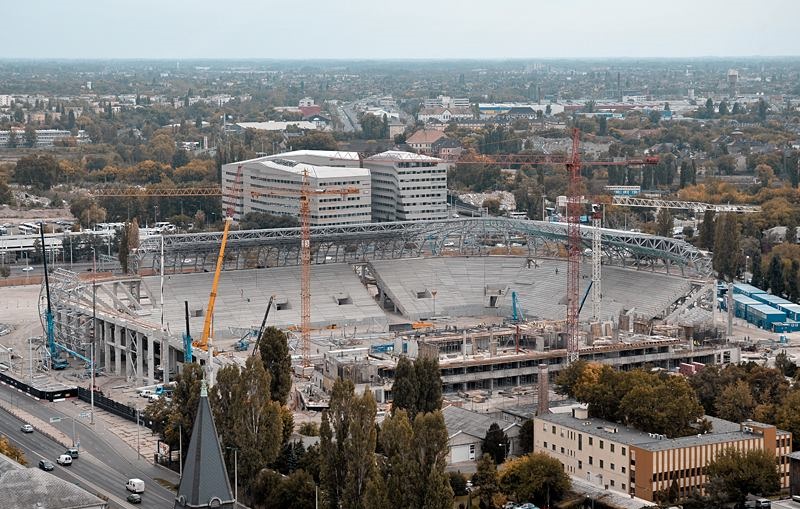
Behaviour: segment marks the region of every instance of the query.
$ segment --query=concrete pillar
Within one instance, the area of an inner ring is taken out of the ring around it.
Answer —
[[[467,355],[467,332],[463,330],[462,350],[463,359],[466,361]]]
[[[110,364],[111,362],[111,357],[110,353],[111,345],[113,342],[113,338],[111,335],[111,324],[107,321],[103,320],[103,346],[102,350],[103,356],[101,363],[97,363],[103,365],[107,371],[111,370]]]
[[[147,383],[151,384],[155,383],[155,378],[154,374],[155,368],[155,350],[156,338],[149,336],[146,338],[148,351],[147,356]]]
[[[144,377],[144,368],[143,364],[144,360],[144,344],[145,340],[144,335],[137,331],[132,332],[135,338],[136,354],[136,377],[137,381],[142,381]]]
[[[124,372],[123,371],[122,361],[123,353],[123,344],[124,336],[123,328],[121,325],[117,324],[115,328],[115,343],[114,347],[115,363],[115,367],[114,371],[117,376],[122,376]]]

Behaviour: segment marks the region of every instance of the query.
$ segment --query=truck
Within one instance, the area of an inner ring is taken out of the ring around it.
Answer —
[[[63,370],[70,366],[67,360],[59,358],[54,358],[52,362],[52,369],[57,370]]]
[[[125,486],[127,490],[133,493],[143,493],[145,490],[145,484],[143,480],[134,478],[128,480]]]

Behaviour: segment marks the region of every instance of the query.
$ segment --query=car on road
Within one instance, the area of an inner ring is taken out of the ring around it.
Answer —
[[[76,448],[67,448],[65,452],[65,454],[69,455],[71,458],[75,459],[79,457],[79,450]]]
[[[71,456],[68,454],[61,454],[57,460],[57,463],[63,466],[67,466],[71,465],[73,460]]]
[[[47,460],[41,459],[38,463],[38,468],[39,468],[45,471],[53,471],[54,467],[53,463]]]
[[[34,428],[29,424],[25,424],[21,426],[20,430],[25,433],[32,433],[34,432]]]
[[[143,493],[145,490],[145,484],[143,480],[135,478],[128,480],[125,486],[127,490],[133,493]]]
[[[139,504],[143,501],[141,495],[134,493],[132,493],[128,495],[126,500],[130,503],[133,504]]]
[[[24,272],[29,272],[34,270],[35,269],[31,266],[28,266],[21,269]]]

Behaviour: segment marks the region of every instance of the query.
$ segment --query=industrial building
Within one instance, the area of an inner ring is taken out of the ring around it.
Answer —
[[[447,218],[447,172],[449,165],[440,159],[423,155],[400,151],[387,151],[364,159],[364,166],[370,169],[372,176],[372,220],[376,222],[434,220]]]
[[[78,144],[88,143],[90,139],[86,131],[80,130],[75,134],[68,130],[48,129],[36,129],[36,141],[35,148],[46,148],[53,147],[57,141],[74,139]],[[13,130],[17,146],[22,147],[26,145],[25,129],[13,128],[10,130],[0,130],[0,146],[5,147],[9,146],[9,141]]]
[[[657,492],[668,492],[673,482],[677,484],[679,498],[687,497],[695,490],[703,491],[707,481],[704,468],[721,452],[730,447],[742,451],[764,449],[775,455],[780,475],[781,489],[789,488],[789,455],[792,450],[792,435],[771,425],[750,421],[736,423],[706,416],[712,424],[712,430],[707,433],[671,439],[604,420],[589,417],[586,409],[578,408],[569,413],[548,413],[534,417],[534,452],[544,452],[560,461],[569,475],[585,479],[606,489],[620,492],[654,502]]]
[[[732,306],[734,316],[744,319],[760,328],[780,333],[800,331],[800,306],[781,297],[769,294],[762,290],[749,284],[738,283],[732,285],[732,294],[718,297],[719,307],[726,311],[729,305]],[[718,288],[718,294],[722,295],[728,291],[723,286]]]
[[[235,221],[240,221],[248,212],[258,212],[299,217],[301,189],[305,178],[309,189],[314,191],[328,189],[355,191],[348,194],[338,194],[334,192],[327,194],[311,193],[309,199],[310,225],[343,225],[369,222],[371,218],[371,190],[370,170],[359,167],[359,157],[357,153],[324,151],[303,150],[267,156],[224,165],[222,171],[223,209],[233,208]]]

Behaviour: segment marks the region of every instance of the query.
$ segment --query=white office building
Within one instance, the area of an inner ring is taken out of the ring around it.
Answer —
[[[371,183],[370,170],[360,167],[358,154],[354,152],[345,152],[310,150],[301,150],[262,157],[224,165],[222,178],[223,194],[222,202],[223,212],[233,207],[235,221],[240,221],[247,212],[261,212],[299,217],[300,207],[300,194],[303,178],[307,176],[311,193],[310,202],[310,225],[343,225],[371,222]],[[319,193],[327,189],[340,189],[357,190],[355,194]],[[240,170],[241,182],[237,184],[237,174]]]
[[[449,165],[440,159],[424,155],[400,151],[387,151],[365,159],[364,164],[372,173],[372,222],[396,221],[433,220],[447,219],[447,172]]]

